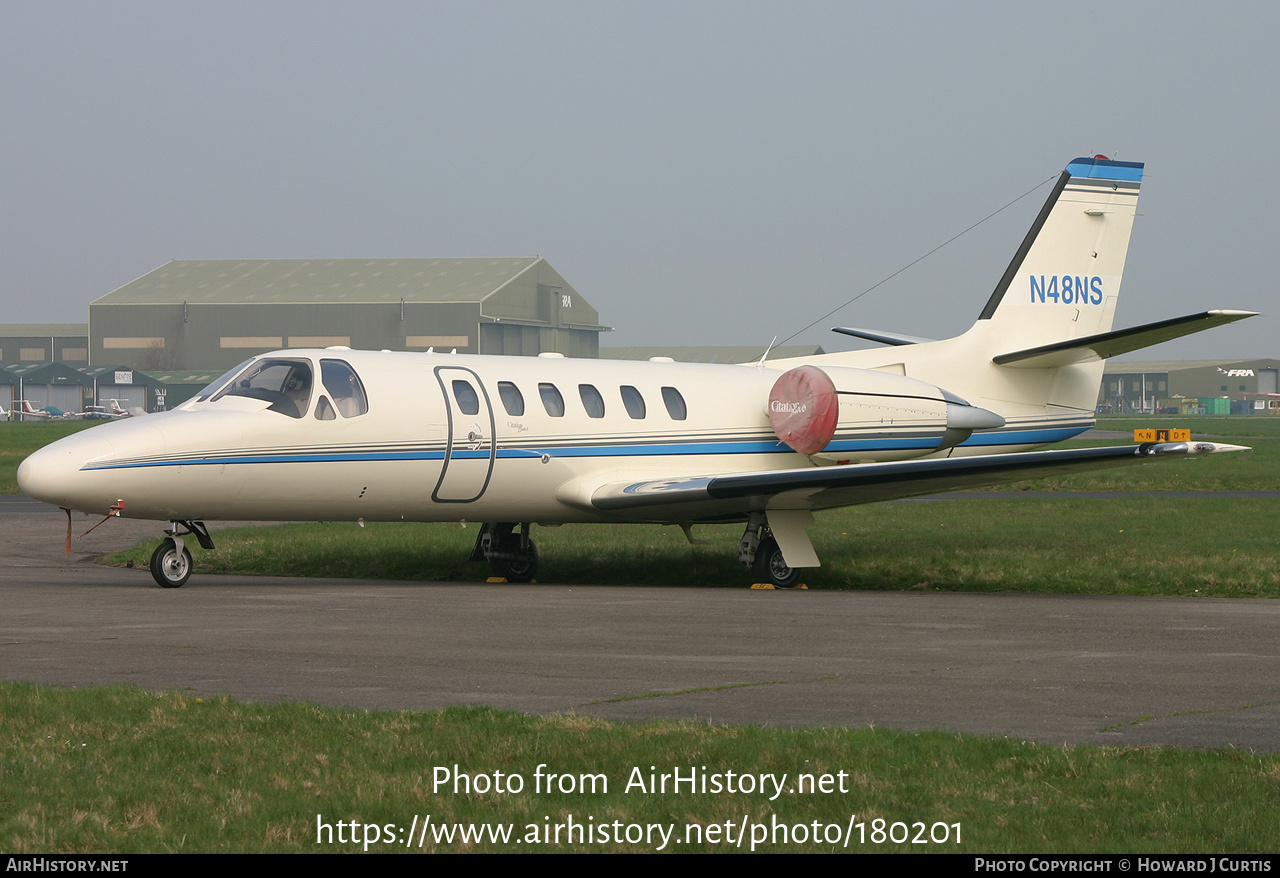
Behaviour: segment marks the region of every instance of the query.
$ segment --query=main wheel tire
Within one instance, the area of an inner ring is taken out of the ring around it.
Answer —
[[[184,546],[179,553],[174,539],[165,537],[150,558],[150,570],[156,582],[163,588],[180,588],[189,580],[193,568],[192,555]]]
[[[775,588],[788,589],[794,587],[799,580],[801,568],[788,567],[776,539],[769,537],[759,543],[753,565],[753,571],[756,582],[772,584]]]
[[[519,535],[509,533],[503,540],[502,551],[521,555],[517,558],[494,558],[491,562],[491,568],[495,575],[503,578],[512,583],[529,583],[535,576],[539,562],[539,554],[535,543],[530,539],[526,552],[521,553]]]

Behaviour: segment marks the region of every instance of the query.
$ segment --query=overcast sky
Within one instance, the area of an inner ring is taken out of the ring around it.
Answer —
[[[974,320],[1061,169],[1073,156],[1099,154],[1147,164],[1117,327],[1224,306],[1264,312],[1264,316],[1141,352],[1139,358],[1277,357],[1276,238],[1280,3],[636,2],[35,2],[0,0],[1,322],[84,322],[88,303],[173,258],[544,256],[616,329],[603,344],[761,344],[786,337],[1039,184],[1044,185],[984,224],[792,340],[836,350],[860,344],[827,331],[835,323],[938,337],[959,333]]]

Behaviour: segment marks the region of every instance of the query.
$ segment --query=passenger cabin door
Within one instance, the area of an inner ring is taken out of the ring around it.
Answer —
[[[469,503],[481,497],[489,484],[496,456],[495,425],[492,405],[482,382],[472,370],[462,367],[440,366],[433,369],[444,397],[447,418],[446,431],[447,443],[439,479],[432,494],[432,501],[444,503]]]

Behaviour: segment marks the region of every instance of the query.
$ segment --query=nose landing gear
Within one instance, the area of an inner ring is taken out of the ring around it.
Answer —
[[[150,558],[150,570],[155,581],[163,588],[178,588],[185,584],[190,577],[193,563],[191,553],[181,543],[181,538],[165,537]]]
[[[184,521],[172,521],[165,531],[167,535],[153,553],[150,560],[150,571],[155,581],[163,588],[180,588],[187,582],[191,575],[193,568],[192,556],[184,544],[183,536],[195,535],[200,545],[209,551],[215,547],[204,522]]]

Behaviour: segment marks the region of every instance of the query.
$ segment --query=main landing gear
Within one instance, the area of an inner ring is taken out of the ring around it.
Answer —
[[[494,576],[513,583],[531,582],[537,571],[539,560],[537,547],[529,537],[530,523],[499,522],[483,524],[468,560],[489,563]],[[751,568],[754,582],[769,584],[778,589],[790,589],[798,584],[802,568],[789,566],[764,512],[754,512],[749,517],[747,527],[739,546],[739,560]],[[794,523],[783,518],[780,528]],[[815,558],[809,566],[817,563]]]
[[[739,560],[751,567],[755,582],[771,584],[776,588],[785,589],[793,588],[799,580],[801,568],[788,566],[777,541],[774,537],[763,513],[751,513],[739,549]]]
[[[215,546],[203,521],[171,521],[170,527],[165,530],[166,536],[152,555],[150,561],[150,571],[155,581],[163,588],[180,588],[189,580],[193,567],[192,556],[184,544],[183,536],[194,535],[201,546],[211,551]]]
[[[529,537],[530,523],[519,523],[519,533],[513,532],[518,524],[509,522],[483,524],[469,560],[488,562],[494,575],[513,583],[525,583],[533,580],[539,564],[539,557],[536,545]]]

